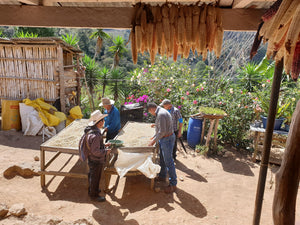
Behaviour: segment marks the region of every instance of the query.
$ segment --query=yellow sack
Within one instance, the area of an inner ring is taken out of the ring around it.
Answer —
[[[51,109],[55,110],[53,111],[58,111],[55,107],[45,102],[43,98],[38,98],[34,100],[42,109],[49,111]]]
[[[50,107],[52,106],[44,102],[42,98],[40,98],[33,101],[32,101],[29,99],[24,99],[23,102],[24,103],[27,105],[34,107],[37,110],[42,121],[46,126],[56,126],[61,122],[59,117],[56,116],[51,114],[48,112],[50,108],[54,109],[57,111],[55,107]]]
[[[1,129],[4,130],[8,130],[12,129],[19,130],[21,129],[21,122],[19,110],[19,105],[20,101],[10,100],[2,100],[1,106],[2,110],[2,116]]]
[[[76,106],[74,107],[69,111],[70,115],[73,119],[82,119],[83,115],[79,106]]]
[[[65,121],[67,119],[66,115],[62,112],[55,112],[54,115],[60,119],[60,122]]]

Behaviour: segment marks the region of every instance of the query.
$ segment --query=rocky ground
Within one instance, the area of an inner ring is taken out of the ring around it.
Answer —
[[[38,174],[40,162],[39,158],[40,154],[39,147],[43,139],[39,136],[33,137],[23,136],[22,132],[6,131],[0,131],[0,224],[10,225],[21,224],[121,224],[135,225],[140,224],[176,224],[235,225],[252,224],[257,183],[259,171],[259,164],[251,161],[248,155],[227,147],[222,154],[209,158],[196,154],[189,148],[187,156],[180,151],[176,165],[178,180],[178,188],[176,193],[168,195],[161,191],[156,192],[150,190],[150,180],[143,176],[129,177],[118,180],[115,175],[111,181],[112,192],[106,195],[107,202],[97,203],[90,201],[87,194],[87,183],[85,179],[46,176],[46,188],[42,189],[40,185],[40,178]],[[279,167],[271,165],[268,170],[261,219],[261,225],[272,225],[272,204],[274,192],[274,173]],[[84,164],[78,160],[78,156],[62,154],[52,163],[49,169],[76,172],[83,172],[87,169]],[[297,210],[296,215],[296,220],[300,222],[300,214]],[[299,195],[297,205],[299,209]]]

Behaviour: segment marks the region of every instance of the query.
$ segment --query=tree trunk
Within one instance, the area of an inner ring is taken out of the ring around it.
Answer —
[[[279,170],[276,174],[276,179],[275,192],[273,202],[273,219],[274,225],[291,225],[295,224],[295,211],[297,195],[299,185],[300,171],[300,153],[299,149],[300,143],[300,99],[297,104],[296,108],[293,114],[292,121],[287,141],[283,159],[281,166]]]

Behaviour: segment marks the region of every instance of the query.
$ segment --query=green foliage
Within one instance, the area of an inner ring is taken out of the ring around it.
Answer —
[[[15,33],[15,37],[18,38],[34,38],[38,37],[38,34],[30,33],[26,32],[25,34],[23,31],[19,31],[21,32]]]
[[[226,115],[226,112],[223,110],[217,108],[205,107],[199,107],[199,112],[204,113],[202,114],[217,115]]]
[[[195,147],[195,151],[201,155],[207,156],[209,150],[208,146],[202,145],[196,145]]]
[[[76,48],[78,48],[78,43],[79,41],[76,35],[74,36],[71,34],[66,33],[66,35],[62,35],[61,38],[68,44]]]
[[[6,37],[5,36],[2,29],[0,29],[0,37],[2,38]]]
[[[32,27],[18,27],[15,29],[15,33],[19,33],[22,32],[26,34],[26,33],[31,34],[37,34],[39,38],[40,37],[52,37],[56,36],[56,28],[48,28]]]
[[[114,59],[113,68],[116,68],[119,64],[120,59],[127,50],[126,49],[125,45],[125,41],[123,37],[119,36],[117,36],[113,41],[114,45],[110,47],[109,46],[109,51],[113,53],[114,55]]]
[[[116,69],[112,69],[110,73],[110,76],[109,87],[114,97],[115,102],[116,101],[120,98],[118,97],[123,97],[124,99],[124,95],[123,91],[125,87],[123,83],[123,80],[125,76],[119,71],[121,70]]]

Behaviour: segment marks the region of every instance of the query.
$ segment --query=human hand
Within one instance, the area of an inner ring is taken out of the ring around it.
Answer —
[[[179,138],[183,135],[179,132],[177,136],[177,138]]]
[[[107,147],[111,146],[111,143],[105,143],[105,147]]]
[[[155,140],[153,140],[147,145],[149,146],[153,146],[155,144]]]
[[[155,127],[155,124],[151,124],[151,128]]]

